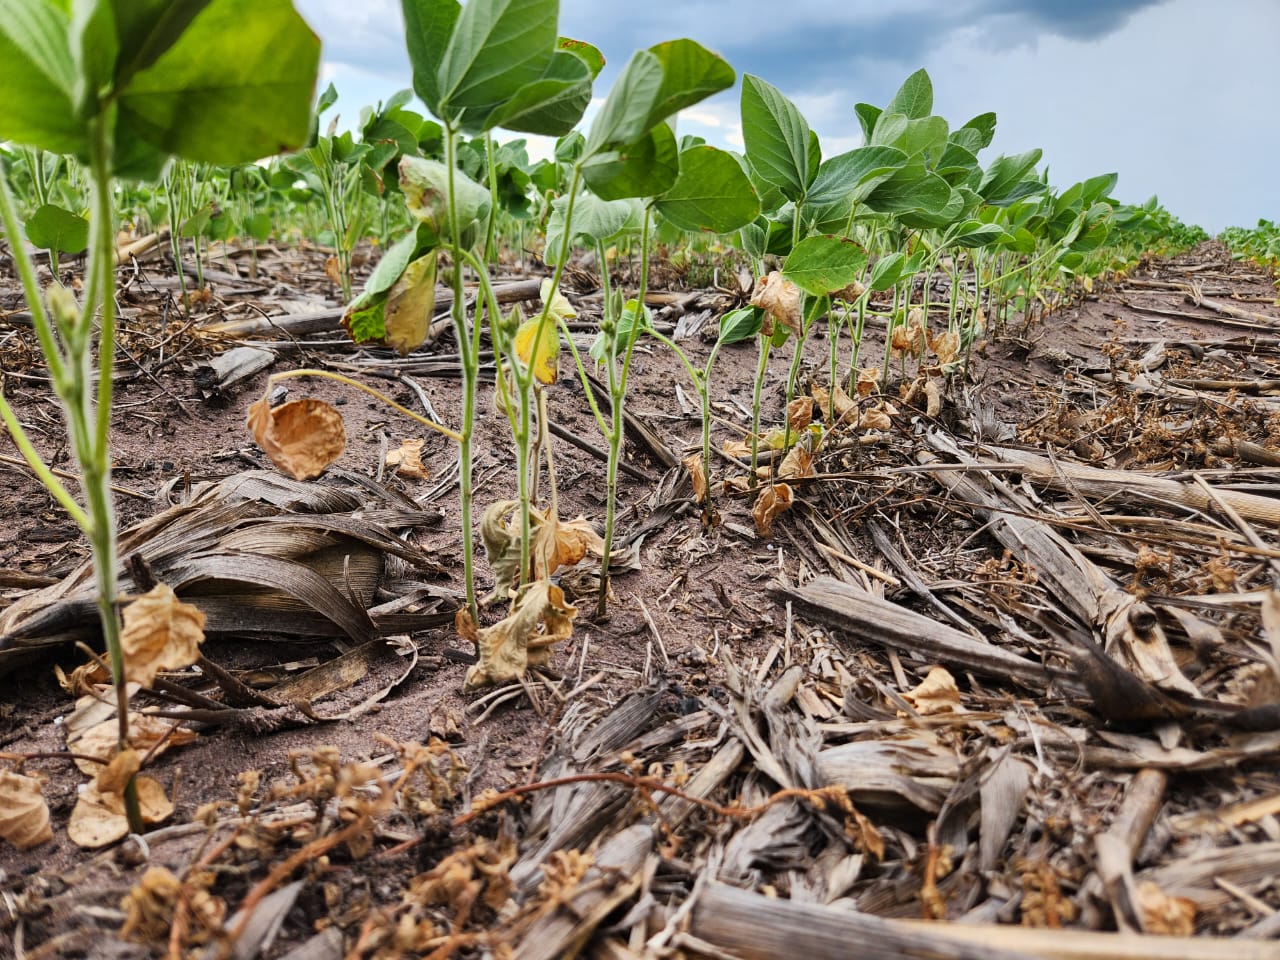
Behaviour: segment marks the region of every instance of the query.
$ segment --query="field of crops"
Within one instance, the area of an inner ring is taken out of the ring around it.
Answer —
[[[1158,203],[1119,203],[1115,173],[1056,185],[1040,149],[992,156],[997,114],[939,117],[928,72],[910,73],[887,103],[849,105],[862,146],[831,154],[785,93],[687,37],[638,50],[603,90],[599,49],[559,35],[557,0],[401,0],[414,88],[367,107],[317,88],[321,44],[288,0],[0,1],[0,621],[0,957],[783,957],[885,957],[1280,957],[1280,777],[1280,230],[1269,220],[1211,238]],[[677,114],[740,82],[741,153],[675,133]],[[554,138],[554,155],[534,162],[524,137]]]

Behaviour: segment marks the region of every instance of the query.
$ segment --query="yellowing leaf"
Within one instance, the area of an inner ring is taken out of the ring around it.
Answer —
[[[545,580],[538,580],[522,588],[515,600],[510,615],[500,622],[478,631],[479,661],[468,670],[464,686],[470,688],[519,680],[530,666],[547,665],[550,661],[551,645],[571,636],[573,619],[578,610],[567,602],[560,587]]]
[[[910,691],[903,694],[904,699],[914,707],[920,715],[927,715],[961,711],[960,694],[953,676],[942,666],[934,666],[929,672],[923,681]]]
[[[410,263],[388,293],[384,311],[385,341],[403,357],[422,344],[427,336],[433,319],[437,266],[437,251],[433,250],[428,254]]]
[[[537,380],[544,384],[552,384],[557,380],[560,343],[554,311],[547,313],[545,321],[540,313],[521,324],[516,332],[513,345],[514,353],[526,367],[531,367]]]
[[[801,333],[802,323],[799,288],[777,271],[773,271],[757,282],[755,290],[750,301],[751,305],[759,307],[780,323],[790,328],[797,334]]]
[[[152,685],[158,672],[189,666],[199,658],[199,646],[204,640],[205,615],[197,607],[179,600],[168,585],[158,584],[154,588],[136,599],[124,608],[121,641],[124,653],[126,678],[148,687]]]
[[[430,475],[428,470],[421,460],[421,453],[425,443],[422,438],[404,440],[398,449],[388,452],[385,459],[386,466],[394,468],[397,475],[418,479],[427,479]]]
[[[540,287],[540,298],[545,305],[550,295],[550,315],[556,318],[566,320],[576,318],[577,314],[575,310],[564,295],[558,289],[552,294],[552,278],[543,278]]]
[[[341,415],[332,405],[318,399],[308,398],[292,401],[271,409],[268,399],[264,397],[250,406],[247,424],[259,446],[278,469],[298,480],[307,480],[316,477],[342,454],[346,440],[345,430]]]
[[[27,850],[48,841],[53,838],[47,804],[42,795],[41,783],[37,778],[19,774],[11,770],[0,771],[0,838],[20,850]]]
[[[116,793],[102,793],[94,782],[90,782],[83,789],[72,812],[67,829],[68,835],[73,842],[84,848],[95,849],[120,840],[129,833],[122,794]],[[150,777],[138,776],[135,780],[144,824],[157,824],[172,815],[173,807],[160,784]]]
[[[786,482],[766,485],[761,491],[751,512],[759,535],[765,537],[771,536],[773,522],[778,515],[790,508],[794,500],[792,488]]]

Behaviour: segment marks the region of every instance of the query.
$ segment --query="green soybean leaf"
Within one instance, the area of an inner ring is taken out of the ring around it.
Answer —
[[[413,86],[415,91],[433,114],[439,118],[445,115],[439,69],[442,57],[453,33],[462,8],[458,0],[401,0],[406,36],[406,44],[413,71]]]
[[[864,137],[864,142],[870,144],[878,120],[884,111],[880,108],[868,103],[860,102],[855,105],[854,109],[859,121]]]
[[[873,266],[867,285],[873,291],[879,292],[890,289],[902,278],[906,258],[904,253],[897,251],[879,259]]]
[[[679,155],[673,131],[666,123],[660,123],[636,141],[592,155],[582,165],[583,178],[592,191],[602,199],[615,200],[633,197],[652,197],[664,193],[672,187],[679,175]]]
[[[990,146],[995,132],[997,121],[997,115],[993,112],[986,112],[976,116],[959,129],[967,131],[973,131],[979,136],[979,150]]]
[[[115,64],[115,85],[123,88],[137,72],[150,66],[175,43],[199,13],[209,4],[212,0],[104,0],[110,8],[119,52]]]
[[[577,54],[556,50],[545,74],[537,80],[526,85],[488,116],[488,124],[493,127],[550,136],[559,136],[570,132],[578,122],[590,101],[592,88],[592,72],[586,61]]]
[[[78,254],[87,249],[89,237],[89,225],[86,219],[56,205],[46,204],[38,208],[24,224],[28,238],[37,247],[65,254]]]
[[[1031,176],[1043,153],[1037,148],[1018,155],[997,157],[986,170],[977,191],[987,203],[997,206],[1004,206],[1036,193],[1041,184]]]
[[[573,240],[584,237],[592,242],[610,240],[629,230],[638,231],[642,227],[643,207],[637,199],[627,199],[606,201],[590,193],[583,192],[575,200],[573,215]],[[552,212],[546,228],[545,261],[554,266],[558,261],[563,238],[568,197],[559,197],[552,202]]]
[[[736,78],[733,68],[721,57],[692,40],[685,38],[660,43],[649,48],[649,52],[655,56],[662,68],[662,80],[649,110],[647,125],[651,127],[675,113],[733,85]]]
[[[559,37],[557,45],[558,50],[576,55],[587,64],[592,80],[597,77],[605,65],[606,60],[602,52],[596,46],[587,42],[565,37]]]
[[[1004,229],[995,223],[983,223],[977,220],[967,220],[958,225],[953,233],[949,233],[948,243],[965,248],[979,248],[997,242],[1006,235]]]
[[[222,164],[245,162],[295,148],[307,140],[311,123],[311,103],[319,59],[319,40],[287,0],[214,0],[194,18],[180,38],[145,69],[140,70],[118,97],[120,122],[116,138],[135,136],[157,148],[193,160]]]
[[[813,296],[821,296],[844,289],[860,278],[868,258],[862,247],[848,239],[832,236],[813,236],[800,241],[787,258],[782,275]]]
[[[745,307],[736,309],[725,314],[720,318],[718,339],[723,344],[732,344],[750,339],[758,333],[762,325],[764,313],[759,308],[749,307]]]
[[[710,146],[695,146],[680,153],[680,172],[673,186],[655,202],[655,208],[668,220],[682,229],[726,233],[736,230],[752,222],[760,212],[759,201],[747,175],[733,155]]]
[[[68,17],[64,7],[42,0],[0,0],[0,121],[0,139],[38,146],[55,153],[84,154],[86,146],[86,136],[83,123],[74,107],[75,69],[68,38]]]
[[[798,200],[804,195],[809,183],[811,136],[809,125],[795,105],[773,86],[753,75],[744,75],[741,98],[741,117],[748,161],[763,179],[779,187],[790,200]]]
[[[896,214],[912,210],[941,211],[951,202],[952,188],[940,177],[932,173],[921,163],[916,162],[899,169],[894,175],[878,185],[866,199],[866,205],[877,212]]]
[[[822,163],[808,193],[807,200],[812,204],[821,205],[845,198],[859,189],[875,185],[889,178],[898,169],[906,164],[907,155],[893,146],[865,146],[831,157]]]
[[[517,94],[523,86],[535,82],[546,72],[557,44],[558,0],[470,0],[462,8],[436,69],[440,103],[446,117],[460,109],[492,107]]]
[[[660,60],[649,50],[637,50],[614,83],[605,103],[594,120],[586,143],[585,154],[590,155],[617,145],[635,142],[650,128],[649,119],[651,109],[663,84],[663,70]]]
[[[887,114],[901,114],[912,119],[929,117],[933,109],[933,87],[927,71],[922,68],[908,77],[883,111]]]

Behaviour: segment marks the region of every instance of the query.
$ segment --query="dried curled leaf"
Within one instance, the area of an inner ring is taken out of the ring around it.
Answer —
[[[187,942],[196,944],[208,942],[221,928],[226,916],[226,902],[210,894],[208,888],[218,876],[213,871],[193,871],[188,874],[185,883],[165,867],[151,866],[120,902],[126,918],[120,932],[121,939],[149,944],[166,937],[173,923],[178,901],[183,900],[187,914]]]
[[[510,615],[500,622],[478,631],[479,661],[468,670],[464,686],[470,688],[514,681],[523,676],[528,667],[549,664],[552,644],[570,637],[577,609],[567,602],[560,587],[545,580],[538,580],[522,588],[515,600]]]
[[[802,330],[802,320],[799,288],[777,271],[773,271],[758,281],[750,301],[751,305],[759,307],[775,320],[799,334]]]
[[[384,309],[385,341],[402,356],[422,345],[428,335],[433,318],[438,251],[434,251],[410,263],[389,291]]]
[[[929,715],[961,711],[960,694],[954,678],[950,672],[941,666],[934,666],[929,672],[923,681],[910,691],[903,694],[904,699],[913,706],[920,715]]]
[[[428,479],[430,475],[428,469],[422,462],[421,455],[425,442],[422,438],[404,440],[398,448],[387,453],[385,460],[386,466],[394,468],[396,475],[417,479]]]
[[[913,308],[910,312],[906,325],[895,327],[892,336],[892,348],[894,352],[916,356],[920,356],[923,352],[925,344],[925,331],[923,325],[923,312],[918,308]]]
[[[0,773],[0,838],[20,850],[30,849],[52,839],[49,811],[41,789],[41,781],[34,777],[19,774],[11,770],[5,770]]]
[[[120,752],[105,766],[101,768],[95,780],[96,787],[103,794],[122,793],[129,780],[137,773],[141,765],[141,758],[135,749],[130,748]]]
[[[859,429],[867,430],[888,431],[892,425],[889,413],[882,404],[862,412],[858,425]]]
[[[792,432],[801,433],[805,431],[812,421],[814,399],[810,396],[804,396],[793,399],[787,406],[787,418]]]
[[[707,500],[708,486],[701,453],[694,453],[684,458],[682,462],[689,474],[697,503],[703,503]],[[745,454],[749,457],[749,448]]]
[[[937,336],[929,338],[929,347],[937,357],[939,364],[945,367],[957,359],[960,348],[960,334],[955,331],[949,330]]]
[[[95,849],[120,840],[128,834],[128,824],[124,809],[124,802],[121,793],[102,793],[92,781],[82,789],[67,826],[69,838],[81,848]],[[139,776],[135,778],[143,821],[148,824],[160,823],[173,814],[173,805],[158,782],[147,776]]]
[[[180,600],[166,584],[157,584],[154,588],[136,599],[124,609],[121,642],[124,653],[126,679],[148,687],[152,685],[158,672],[189,666],[199,658],[199,647],[204,639],[205,614],[196,607]]]
[[[856,418],[858,406],[856,402],[852,400],[840,385],[836,384],[832,392],[817,384],[813,384],[810,389],[810,394],[813,400],[817,405],[824,421],[830,422],[844,422]],[[831,416],[834,409],[834,418]]]
[[[833,299],[841,299],[850,302],[855,301],[866,293],[866,287],[860,282],[856,280],[843,289],[832,294]]]
[[[794,500],[792,487],[785,483],[776,483],[763,487],[752,509],[752,514],[758,534],[764,537],[771,536],[773,522],[777,516],[789,509]]]
[[[274,408],[270,407],[268,398],[264,397],[250,406],[247,424],[258,445],[278,469],[298,480],[308,480],[318,476],[343,453],[346,441],[345,429],[341,415],[332,405],[314,398],[306,398],[289,402]]]
[[[777,477],[787,479],[795,479],[815,476],[812,453],[802,444],[795,444],[787,454],[778,468]]]
[[[856,382],[856,391],[860,399],[864,398],[876,392],[879,386],[880,370],[875,367],[864,367],[859,370]]]
[[[930,378],[925,383],[923,388],[926,398],[926,415],[931,418],[935,418],[941,413],[943,405],[942,395],[940,389],[936,380]]]
[[[94,776],[117,755],[118,723],[112,710],[112,716],[82,730],[74,732],[68,729],[67,743],[69,748],[78,755],[74,762],[83,773]],[[199,735],[188,728],[176,725],[172,720],[129,711],[129,744],[132,749],[144,755],[158,756],[168,749],[186,745],[195,741]]]

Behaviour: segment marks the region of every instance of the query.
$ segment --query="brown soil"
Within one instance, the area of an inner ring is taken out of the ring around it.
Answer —
[[[519,857],[532,857],[522,808],[450,827],[475,795],[548,778],[548,759],[562,755],[589,724],[639,691],[657,690],[653,723],[729,709],[737,670],[768,687],[791,662],[826,691],[800,700],[808,723],[831,724],[895,715],[894,700],[915,686],[932,665],[859,640],[845,640],[838,670],[823,660],[842,633],[807,620],[768,587],[776,577],[799,585],[820,573],[873,587],[904,606],[930,614],[912,591],[858,570],[863,563],[902,583],[865,523],[878,522],[910,566],[991,638],[1018,603],[1036,602],[1035,575],[995,541],[967,505],[916,471],[926,425],[923,397],[909,405],[896,395],[891,428],[872,437],[856,430],[818,459],[819,480],[796,484],[799,506],[780,518],[771,539],[756,535],[747,494],[717,493],[720,524],[704,530],[686,478],[629,440],[625,459],[653,479],[621,478],[620,538],[644,529],[639,570],[616,576],[608,620],[593,620],[594,596],[582,596],[573,638],[556,648],[550,672],[494,707],[492,696],[462,693],[471,648],[447,626],[413,634],[419,663],[386,699],[358,718],[256,733],[234,725],[203,728],[196,742],[159,757],[150,769],[177,803],[171,823],[184,824],[215,800],[234,806],[240,774],[257,769],[264,784],[291,781],[290,754],[332,745],[349,761],[393,757],[387,742],[443,740],[468,772],[434,816],[394,816],[369,853],[318,855],[290,874],[308,882],[269,955],[279,955],[330,924],[353,951],[379,909],[394,914],[410,879],[486,839],[513,833]],[[1080,464],[1240,483],[1275,497],[1277,470],[1239,457],[1240,448],[1280,451],[1280,416],[1269,403],[1280,375],[1280,314],[1271,280],[1210,245],[1183,258],[1154,261],[1025,325],[1016,320],[976,349],[970,377],[950,377],[936,425],[958,437],[1024,447]],[[210,397],[196,388],[195,367],[231,344],[201,334],[212,323],[291,299],[314,311],[333,305],[320,251],[289,251],[263,257],[259,282],[216,280],[192,323],[184,321],[160,259],[127,273],[113,430],[116,500],[123,527],[160,512],[187,484],[270,467],[243,427],[247,405],[262,394],[265,372]],[[53,955],[132,955],[165,949],[167,921],[136,948],[113,942],[121,899],[145,869],[132,843],[96,859],[70,842],[64,829],[84,776],[67,762],[42,756],[25,764],[45,777],[55,840],[26,853],[0,846],[0,956],[13,955],[13,942]],[[456,485],[437,486],[457,460],[449,441],[428,432],[423,457],[434,478],[408,480],[380,467],[380,457],[419,430],[369,398],[327,381],[289,380],[290,397],[317,396],[340,404],[349,439],[340,467],[372,478],[443,513],[412,537],[450,576],[412,575],[453,591],[461,588]],[[87,556],[86,542],[5,441],[0,455],[0,611],[42,582],[60,578]],[[64,751],[62,718],[73,708],[52,670],[84,662],[74,648],[62,647],[0,679],[0,751],[11,757]],[[48,462],[69,470],[67,441],[10,274],[0,276],[0,362],[6,395]],[[274,370],[315,365],[412,375],[446,424],[459,417],[457,379],[421,372],[423,359],[452,354],[451,333],[401,363],[381,350],[355,350],[336,331],[256,341],[279,351]],[[1212,554],[1181,552],[1152,525],[1150,539],[1130,533],[1121,548],[1090,534],[1077,537],[1121,585],[1168,596],[1212,592]],[[636,359],[628,409],[681,457],[700,441],[696,395],[676,359],[655,343]],[[349,643],[261,637],[209,641],[206,656],[242,676],[287,676],[334,657]],[[1124,776],[1092,767],[1073,806],[1063,795],[1024,815],[1048,817],[1036,848],[1041,864],[1090,861],[1079,849],[1098,826],[1049,822],[1123,793]],[[1280,792],[1271,757],[1234,772],[1184,773],[1170,786],[1170,810],[1188,811]],[[750,343],[723,349],[712,377],[716,448],[748,430],[756,351]],[[604,518],[604,464],[557,437],[552,445],[563,517]],[[484,387],[476,459],[477,507],[514,495],[511,440]],[[226,856],[209,889],[235,909],[252,884],[325,828]],[[1280,905],[1278,890],[1260,882],[1232,906],[1200,911],[1199,933],[1238,932]],[[893,806],[883,818],[871,812],[888,841],[887,861],[923,858],[930,816]],[[578,381],[563,372],[550,400],[553,420],[579,437],[603,447]],[[1202,402],[1116,387],[1159,340],[1170,355],[1162,382],[1201,393]],[[1257,528],[1263,548],[1252,556],[1224,553],[1228,591],[1266,588],[1276,530]],[[209,850],[203,832],[158,835],[149,862],[181,873]],[[514,913],[497,899],[469,919],[443,894],[434,922],[472,932]],[[627,898],[596,920],[598,941],[639,949]],[[764,425],[780,423],[790,344],[773,356],[764,394]],[[736,776],[754,787],[731,797],[762,799],[784,784],[747,758]],[[665,849],[658,876],[698,877],[698,844],[686,838],[690,853]],[[1220,627],[1235,655],[1261,636],[1256,619],[1235,615]],[[858,900],[859,909],[885,916],[921,916],[921,899],[908,898]],[[1189,302],[1183,285],[1195,282],[1204,297],[1265,318],[1247,322]],[[1056,922],[1114,929],[1115,917],[1076,905]],[[406,406],[422,410],[421,395],[395,379],[363,377]],[[961,677],[965,695],[993,703],[1018,689],[975,681]],[[371,693],[367,683],[313,706],[329,717]],[[827,340],[815,336],[806,359],[815,380],[825,381]],[[1056,716],[1091,729],[1108,727],[1085,703]],[[785,868],[760,861],[749,887],[777,886]],[[1260,392],[1215,390],[1207,381],[1273,381]],[[681,341],[697,364],[711,349],[705,331]],[[966,893],[941,910],[954,918],[988,896]],[[879,363],[882,333],[873,327],[862,348],[865,362]],[[1065,902],[1083,898],[1083,875],[1063,876]],[[1032,868],[1025,864],[993,878],[988,895]],[[1000,612],[984,592],[999,587],[1015,602]],[[674,907],[680,898],[654,880],[657,900]],[[714,485],[739,467],[714,459]],[[1015,638],[1044,631],[1025,620],[1004,639]],[[615,809],[617,830],[645,811]],[[690,740],[716,736],[715,725],[691,726]],[[659,322],[682,321],[680,307],[656,311]],[[552,902],[522,886],[515,900]],[[479,955],[475,940],[455,944],[461,955]],[[706,311],[743,299],[726,291]],[[866,715],[848,705],[860,698],[877,707]],[[690,755],[689,775],[710,755]],[[529,924],[508,928],[521,944]],[[584,320],[598,302],[581,299]],[[998,918],[1017,919],[1016,903]]]

